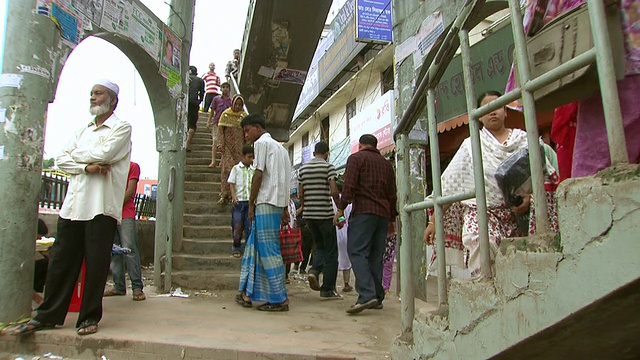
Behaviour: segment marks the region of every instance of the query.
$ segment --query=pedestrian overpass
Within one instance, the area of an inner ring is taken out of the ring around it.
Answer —
[[[249,113],[258,113],[264,115],[268,129],[274,138],[280,141],[286,141],[289,136],[289,130],[294,111],[301,92],[304,79],[295,76],[299,71],[306,72],[309,67],[323,29],[332,1],[328,0],[255,0],[251,2],[243,39],[241,65],[239,71],[239,92],[244,95]],[[284,79],[278,75],[282,69],[289,70],[288,78]]]

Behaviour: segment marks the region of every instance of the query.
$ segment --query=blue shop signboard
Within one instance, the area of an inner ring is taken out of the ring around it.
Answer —
[[[372,42],[387,43],[392,42],[393,38],[392,8],[390,0],[356,0],[356,40],[362,42]]]

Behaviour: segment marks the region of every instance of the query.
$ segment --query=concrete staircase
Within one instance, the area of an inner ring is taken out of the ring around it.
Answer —
[[[230,224],[231,214],[231,205],[217,205],[220,193],[220,167],[208,168],[211,158],[211,135],[206,128],[207,113],[200,113],[198,128],[191,144],[192,151],[187,153],[185,169],[185,200],[182,249],[173,253],[172,260],[173,267],[172,280],[172,286],[192,289],[227,290],[237,288],[241,261],[231,256],[232,237]]]

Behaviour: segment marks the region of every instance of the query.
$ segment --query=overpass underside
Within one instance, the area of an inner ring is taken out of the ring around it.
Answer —
[[[246,100],[246,105],[250,113],[259,113],[265,116],[268,129],[274,138],[281,141],[287,141],[292,117],[302,89],[302,84],[297,82],[304,79],[293,75],[301,75],[308,70],[323,29],[332,0],[255,0],[250,7],[243,44],[243,57],[239,77],[239,87]],[[285,78],[278,76],[283,68],[287,74]]]

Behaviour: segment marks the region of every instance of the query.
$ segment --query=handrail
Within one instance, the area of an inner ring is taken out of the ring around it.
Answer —
[[[620,107],[604,8],[601,0],[587,0],[595,47],[536,78],[530,78],[530,74],[524,29],[518,0],[508,0],[511,13],[519,80],[521,86],[476,109],[474,90],[471,71],[471,61],[468,32],[464,25],[471,11],[476,5],[476,1],[468,1],[456,19],[430,66],[402,117],[394,134],[394,138],[399,136],[399,154],[405,155],[408,142],[406,132],[420,98],[426,90],[427,96],[428,134],[430,147],[433,182],[433,198],[411,204],[403,202],[401,217],[404,225],[412,212],[431,208],[435,209],[438,282],[438,297],[440,306],[447,304],[446,267],[443,218],[443,205],[476,197],[481,255],[481,276],[489,278],[491,274],[484,176],[477,120],[482,116],[521,98],[524,110],[534,198],[540,200],[535,202],[536,226],[538,232],[547,232],[549,227],[543,179],[543,157],[539,150],[538,130],[533,92],[561,78],[595,62],[597,66],[612,164],[628,161],[620,112]],[[442,196],[441,177],[437,124],[435,113],[435,77],[441,67],[446,65],[442,59],[449,50],[454,32],[459,34],[462,56],[471,139],[475,184],[475,192]],[[406,314],[412,314],[413,301],[402,296],[403,308],[402,324],[403,335],[412,328]],[[410,251],[401,247],[401,263],[411,264]],[[405,289],[405,285],[413,286],[411,281],[403,282],[403,292],[413,295],[413,288]],[[407,194],[401,193],[400,198],[408,198]],[[410,226],[403,226],[403,235]],[[403,272],[408,271],[404,265]]]

